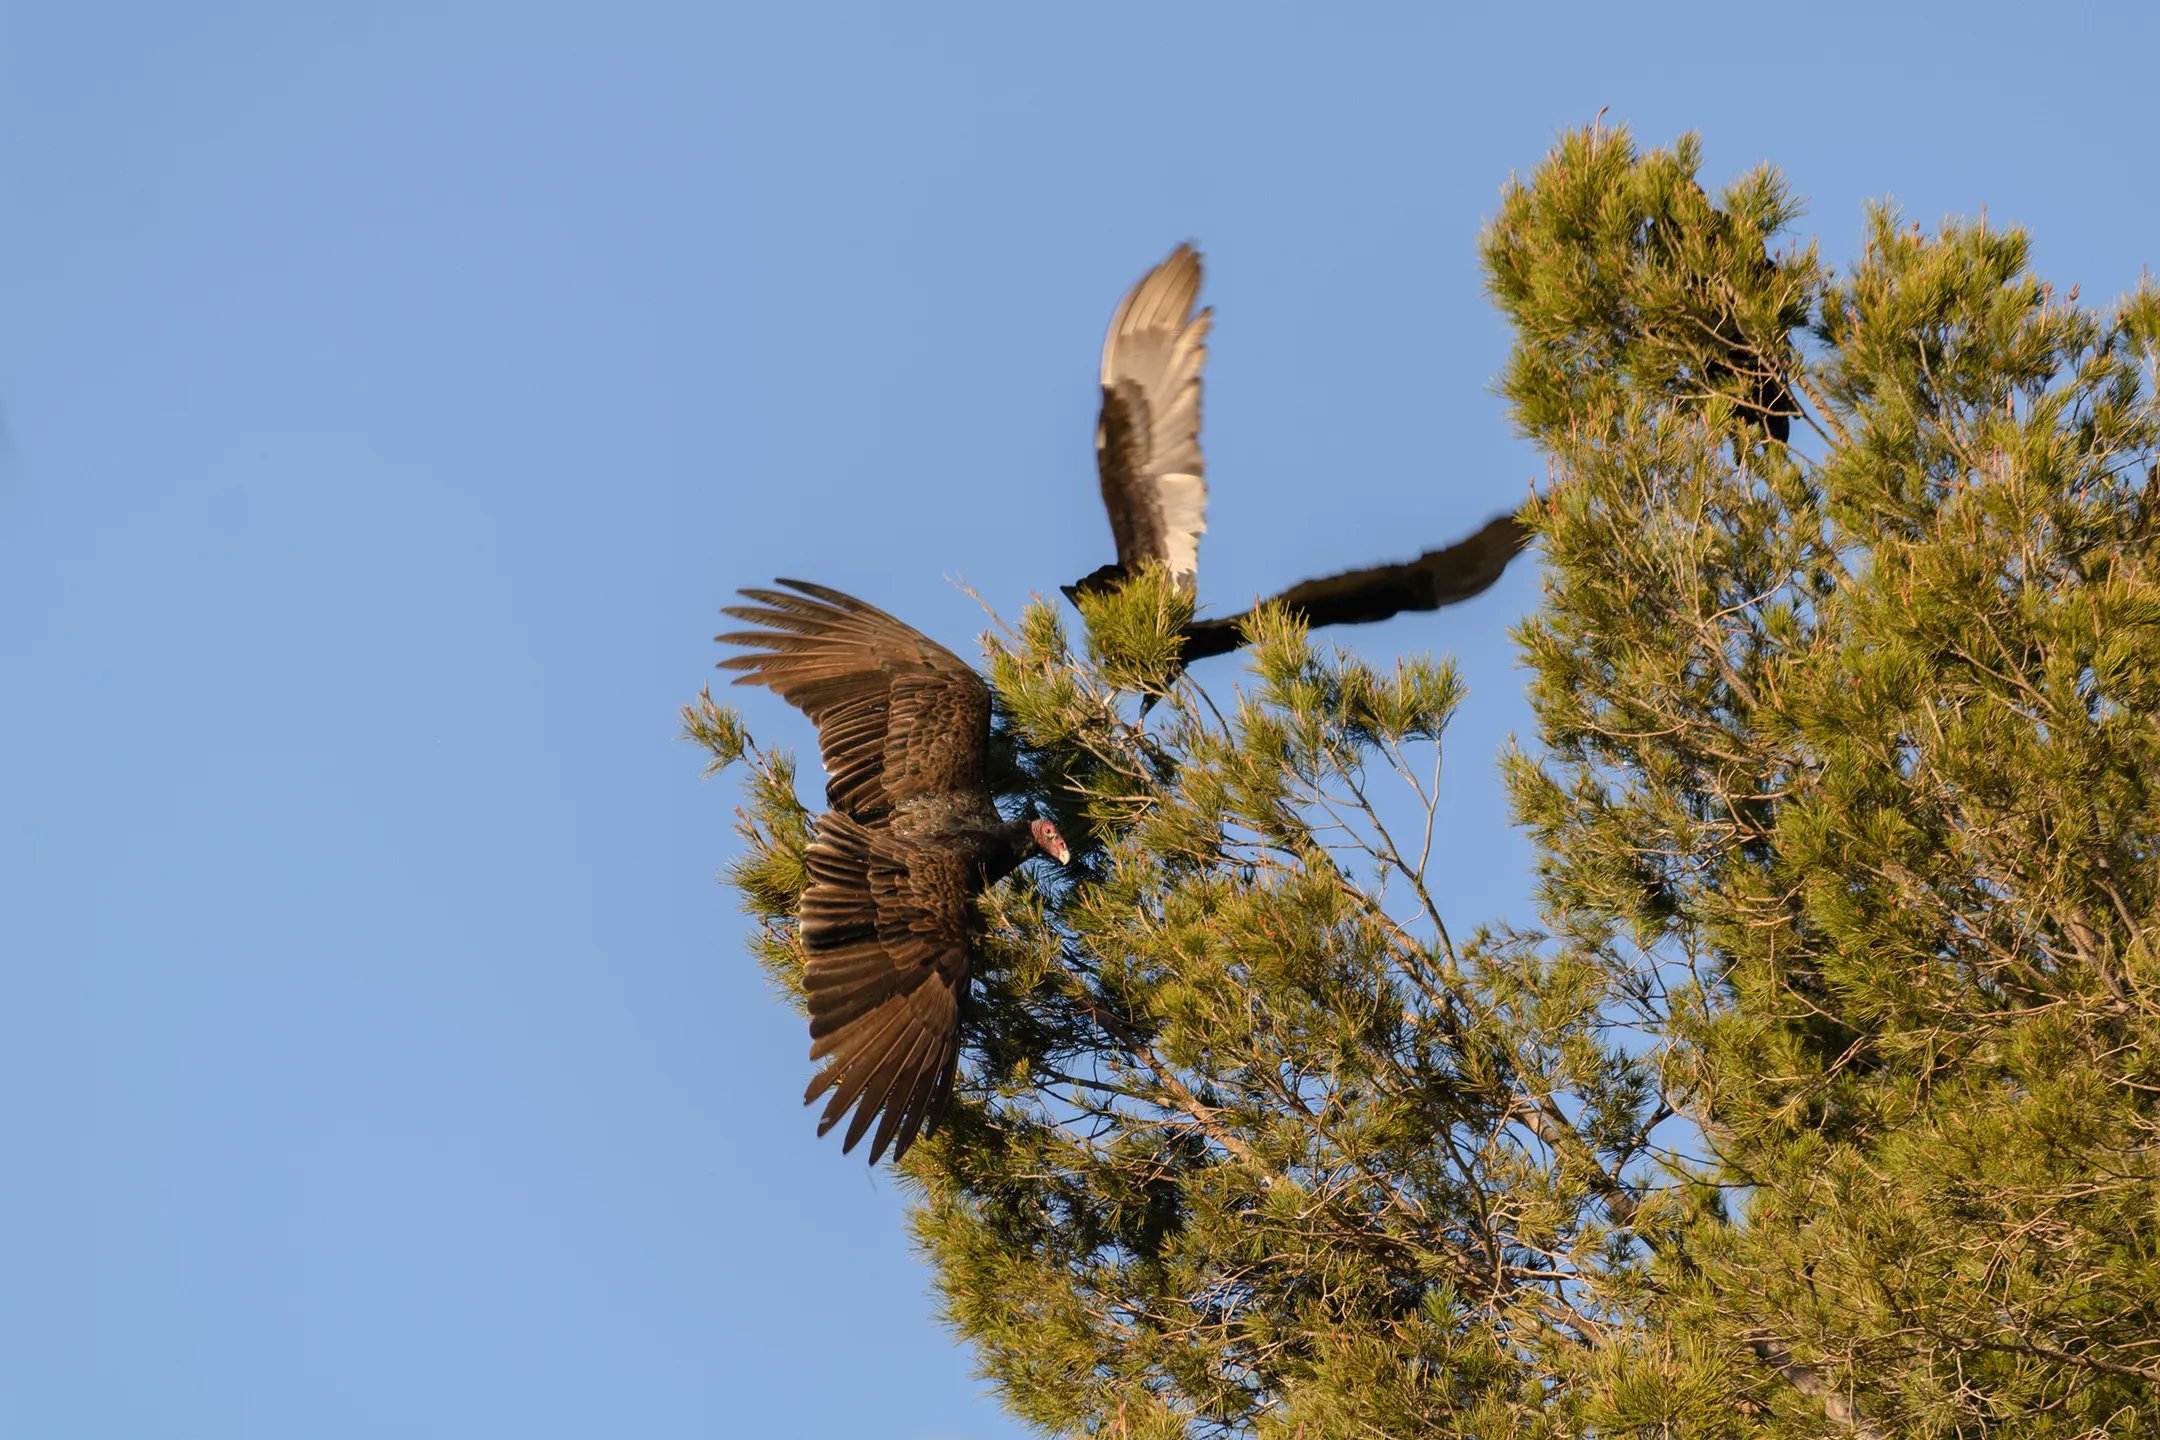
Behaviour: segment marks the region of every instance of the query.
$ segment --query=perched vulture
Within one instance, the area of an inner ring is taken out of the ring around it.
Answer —
[[[756,652],[723,659],[721,667],[745,672],[734,683],[766,686],[799,709],[817,726],[829,809],[819,817],[805,858],[809,881],[798,910],[814,1060],[826,1062],[806,1091],[805,1104],[832,1090],[818,1129],[822,1136],[853,1108],[842,1149],[850,1152],[876,1120],[871,1163],[890,1146],[896,1161],[925,1126],[935,1126],[950,1098],[958,1060],[958,1017],[970,972],[975,897],[1039,850],[1066,864],[1070,852],[1048,819],[1003,819],[985,782],[984,765],[991,709],[989,688],[971,667],[922,634],[864,602],[825,587],[782,579],[793,594],[749,588],[739,593],[760,604],[723,611],[758,628],[716,637]]]
[[[1701,374],[1714,387],[1720,388],[1734,376],[1746,382],[1746,393],[1735,405],[1736,413],[1752,424],[1761,426],[1765,435],[1779,445],[1789,445],[1791,421],[1802,413],[1784,372],[1774,360],[1768,359],[1742,335],[1737,317],[1722,305],[1715,323],[1697,321],[1723,349],[1723,354],[1713,352],[1705,357]],[[1751,266],[1759,283],[1767,283],[1777,267],[1765,246],[1753,258]]]
[[[1768,437],[1780,445],[1790,444],[1791,420],[1803,414],[1782,367],[1774,365],[1766,367],[1753,348],[1736,343],[1733,349],[1735,367],[1751,377],[1750,395],[1740,408],[1742,414],[1763,426]],[[1777,268],[1766,246],[1760,252],[1755,267],[1758,275],[1766,280]]]
[[[1069,597],[1114,586],[1150,559],[1161,563],[1188,593],[1195,588],[1198,540],[1205,529],[1206,486],[1199,437],[1203,365],[1212,310],[1193,311],[1202,279],[1201,256],[1186,243],[1132,286],[1112,318],[1103,349],[1097,452],[1100,485],[1118,557],[1064,590]],[[1406,562],[1373,566],[1301,583],[1275,596],[1315,626],[1379,621],[1406,610],[1432,610],[1474,597],[1494,583],[1528,542],[1529,532],[1515,514],[1493,518],[1474,535]],[[1241,647],[1245,613],[1188,625],[1181,657],[1184,664]]]
[[[1699,361],[1701,378],[1715,389],[1727,389],[1735,378],[1744,382],[1744,393],[1736,398],[1735,411],[1779,445],[1790,444],[1791,421],[1803,414],[1788,380],[1789,340],[1780,335],[1766,355],[1762,345],[1747,335],[1735,311],[1731,286],[1715,275],[1704,274],[1693,285],[1702,309],[1711,313],[1690,317],[1694,342],[1704,348]],[[1707,231],[1721,245],[1733,241],[1736,224],[1731,214],[1718,208],[1698,183],[1692,185],[1694,197],[1708,214]],[[1744,258],[1752,285],[1767,286],[1775,279],[1778,265],[1763,241]],[[1804,317],[1792,316],[1795,325]]]

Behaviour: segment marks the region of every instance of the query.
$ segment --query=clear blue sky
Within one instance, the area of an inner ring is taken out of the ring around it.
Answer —
[[[1489,391],[1506,339],[1480,292],[1473,242],[1504,180],[1602,107],[1653,143],[1700,128],[1715,181],[1766,158],[1786,167],[1831,255],[1850,254],[1867,197],[2030,224],[2045,273],[2110,298],[2160,255],[2148,80],[2160,37],[2151,6],[1501,6],[508,4],[115,4],[74,0],[0,8],[0,1194],[0,1434],[9,1437],[978,1437],[1016,1435],[937,1326],[889,1183],[812,1135],[801,1024],[768,998],[715,872],[732,854],[730,785],[700,782],[673,711],[711,677],[716,610],[735,586],[798,574],[863,594],[961,649],[981,625],[953,575],[1005,609],[1110,557],[1091,477],[1092,365],[1120,291],[1181,238],[1203,245],[1217,311],[1206,433],[1214,497],[1201,588],[1218,612],[1297,578],[1439,544],[1513,502],[1541,472]],[[1529,849],[1506,825],[1490,756],[1527,718],[1505,630],[1537,597],[1527,564],[1477,603],[1353,634],[1368,651],[1456,650],[1474,693],[1451,742],[1444,896],[1459,925],[1523,910]],[[744,708],[767,739],[804,745],[801,719],[759,693]]]

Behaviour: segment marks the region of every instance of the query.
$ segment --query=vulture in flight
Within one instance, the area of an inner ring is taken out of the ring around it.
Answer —
[[[1113,587],[1151,561],[1161,564],[1188,594],[1195,589],[1198,541],[1204,532],[1207,491],[1199,436],[1203,369],[1212,310],[1193,311],[1202,279],[1201,257],[1185,243],[1134,285],[1117,308],[1105,339],[1101,370],[1102,397],[1096,439],[1099,482],[1118,558],[1063,589],[1069,598]],[[1514,513],[1494,518],[1472,536],[1405,562],[1367,567],[1301,583],[1275,596],[1314,626],[1379,621],[1406,610],[1431,610],[1466,600],[1489,588],[1528,542],[1530,532]],[[1244,643],[1242,627],[1251,612],[1188,624],[1181,653],[1183,663],[1235,650]]]
[[[798,909],[814,1059],[825,1062],[805,1093],[806,1105],[831,1090],[818,1130],[822,1136],[854,1109],[842,1146],[848,1152],[876,1125],[869,1159],[874,1164],[889,1146],[897,1161],[926,1126],[934,1127],[950,1099],[959,1053],[958,1019],[970,971],[976,897],[1040,850],[1063,864],[1070,852],[1050,820],[1002,817],[983,773],[992,703],[987,685],[971,667],[921,633],[860,600],[822,586],[782,579],[790,593],[752,588],[739,592],[755,603],[722,612],[758,628],[716,637],[754,652],[721,660],[720,667],[745,672],[734,683],[766,686],[803,712],[817,727],[829,809],[818,817],[805,858],[809,879]]]

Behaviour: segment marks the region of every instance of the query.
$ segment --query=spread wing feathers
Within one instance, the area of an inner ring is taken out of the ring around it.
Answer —
[[[805,857],[810,880],[798,910],[813,1042],[810,1058],[826,1062],[806,1091],[805,1104],[832,1090],[818,1130],[825,1135],[853,1108],[842,1149],[850,1152],[876,1121],[870,1160],[875,1164],[890,1143],[897,1161],[925,1124],[934,1124],[949,1100],[958,1058],[958,1004],[967,979],[970,908],[979,879],[965,856],[930,845],[909,845],[833,811],[822,815]]]
[[[1189,589],[1194,582],[1199,538],[1205,529],[1206,486],[1199,437],[1203,367],[1212,311],[1192,312],[1202,275],[1200,256],[1188,245],[1182,245],[1133,287],[1117,309],[1105,338],[1101,372],[1103,396],[1097,438],[1099,478],[1121,565],[1129,574],[1150,558],[1163,564]]]
[[[805,713],[818,728],[829,806],[868,823],[886,818],[895,804],[912,796],[982,789],[991,697],[982,679],[957,656],[902,622],[859,600],[826,587],[785,579],[776,582],[801,594],[754,589],[739,592],[760,605],[728,607],[722,613],[764,628],[720,635],[718,640],[760,651],[720,661],[722,668],[746,671],[734,683],[766,685]]]
[[[1301,613],[1312,627],[1379,621],[1406,610],[1433,610],[1466,600],[1490,587],[1528,543],[1531,531],[1515,513],[1498,516],[1467,538],[1404,563],[1376,566],[1303,582],[1272,598]],[[1181,656],[1185,663],[1234,650],[1245,642],[1242,628],[1251,612],[1187,625]]]

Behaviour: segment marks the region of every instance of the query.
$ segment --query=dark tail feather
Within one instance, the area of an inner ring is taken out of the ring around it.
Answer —
[[[1122,584],[1129,576],[1123,565],[1113,562],[1101,566],[1072,584],[1060,586],[1061,591],[1076,607],[1081,596],[1105,593]]]

